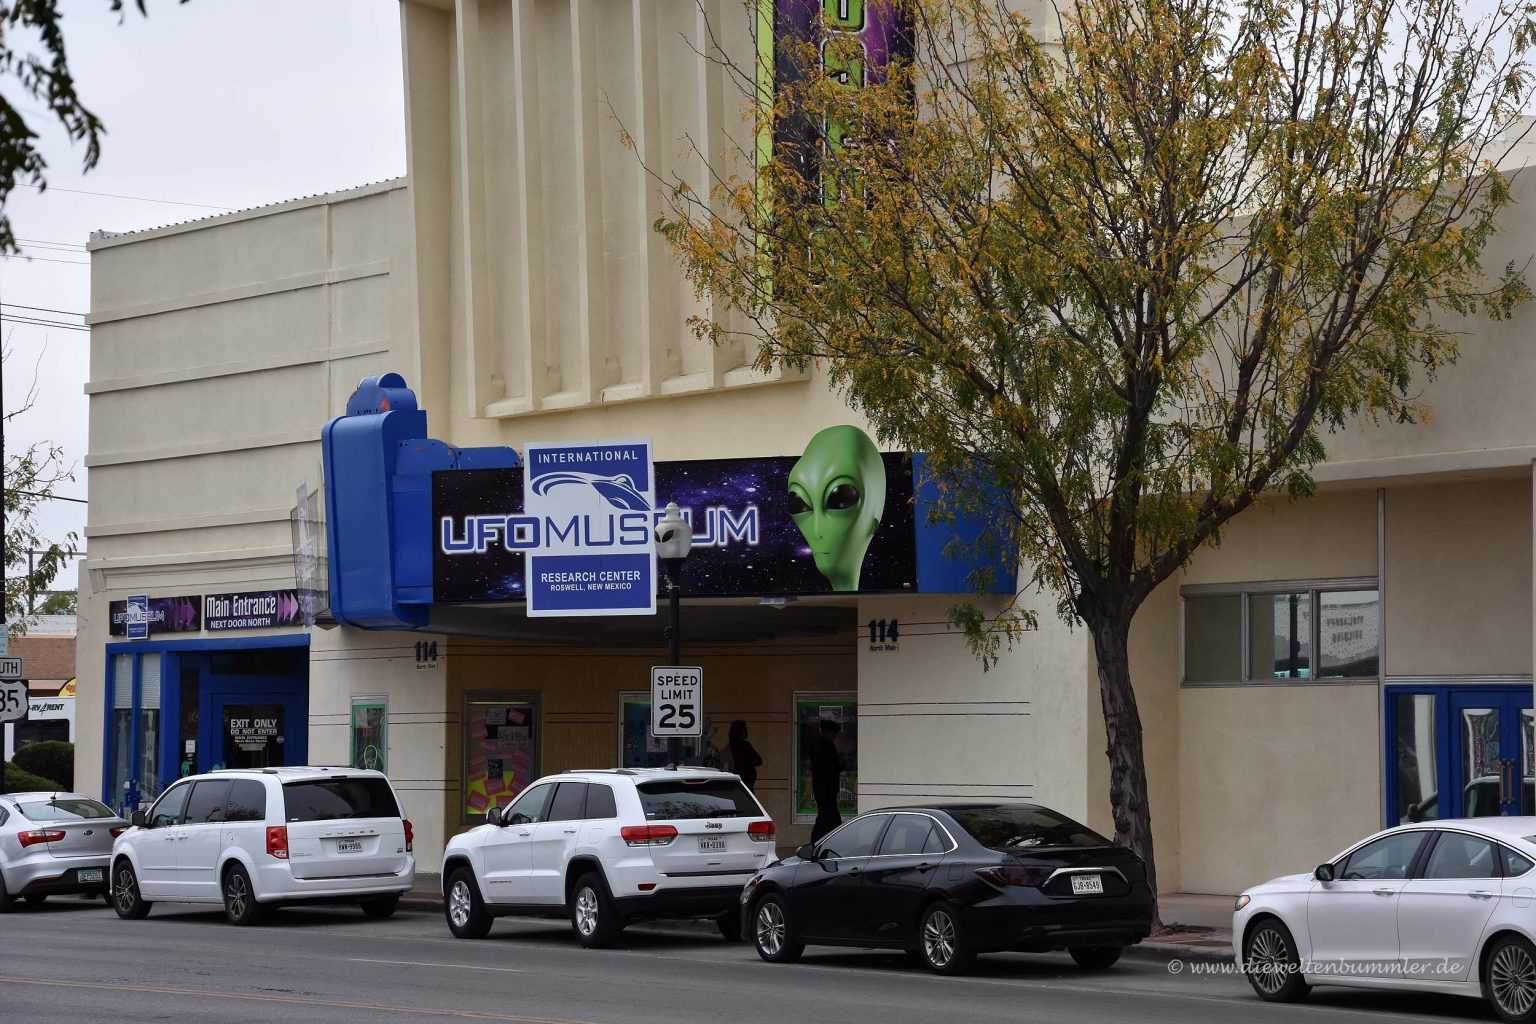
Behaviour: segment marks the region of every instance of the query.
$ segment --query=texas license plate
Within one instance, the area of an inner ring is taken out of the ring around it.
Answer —
[[[1098,895],[1104,892],[1102,876],[1095,874],[1071,876],[1071,887],[1073,895]]]
[[[723,837],[700,837],[698,841],[700,852],[724,852],[726,848],[726,843]]]
[[[363,852],[363,845],[360,840],[352,839],[342,839],[337,841],[337,852],[342,854],[351,853],[359,853]]]
[[[85,868],[77,870],[77,881],[81,883],[98,883],[104,880],[103,869],[99,868]]]

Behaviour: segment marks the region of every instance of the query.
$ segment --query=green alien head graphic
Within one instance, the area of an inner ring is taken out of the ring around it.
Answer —
[[[858,591],[862,563],[883,514],[886,494],[886,471],[879,451],[865,432],[849,424],[824,429],[814,436],[789,472],[789,512],[812,550],[817,570],[829,580],[834,591]]]

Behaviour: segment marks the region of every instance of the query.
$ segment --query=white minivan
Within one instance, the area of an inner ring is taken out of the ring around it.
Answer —
[[[392,784],[381,772],[349,768],[287,767],[220,771],[181,779],[165,790],[149,809],[134,812],[131,827],[114,842],[111,865],[111,899],[120,918],[142,919],[155,901],[222,904],[230,921],[241,926],[257,923],[271,906],[303,902],[349,902],[359,904],[370,918],[388,918],[414,882],[413,834]]]

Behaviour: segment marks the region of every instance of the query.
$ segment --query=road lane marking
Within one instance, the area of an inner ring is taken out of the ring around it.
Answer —
[[[449,963],[406,961],[360,958],[349,958],[349,962],[405,966],[416,966],[474,970],[513,973],[527,973],[522,969]]]
[[[163,995],[177,995],[351,1009],[371,1010],[401,1014],[419,1014],[477,1020],[511,1022],[518,1024],[594,1024],[590,1022],[561,1018],[549,1018],[430,1007],[376,1004],[287,995],[226,992],[222,991],[116,983],[52,980],[0,975],[0,983],[62,988],[116,991]]]

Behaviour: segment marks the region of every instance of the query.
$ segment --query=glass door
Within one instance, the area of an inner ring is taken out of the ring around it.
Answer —
[[[1536,767],[1533,763],[1533,718],[1531,689],[1522,687],[1516,690],[1452,690],[1448,695],[1451,785],[1445,817],[1475,817],[1536,813]]]

